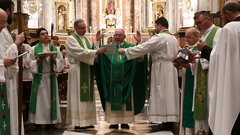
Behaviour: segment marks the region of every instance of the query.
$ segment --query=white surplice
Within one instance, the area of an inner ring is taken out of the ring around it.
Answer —
[[[209,125],[207,119],[208,121],[208,116],[209,104],[208,106],[209,100],[207,95],[207,107],[206,111],[207,109],[206,119],[204,120],[196,120],[195,118],[195,133],[197,133],[198,129],[202,127],[205,131],[206,132],[208,133],[209,129]],[[194,100],[195,102],[195,95],[197,83],[197,71],[199,64],[198,66],[199,62],[199,59],[196,59],[195,61],[195,65],[193,69],[192,67],[194,74],[194,93],[193,93]],[[209,28],[202,34],[201,38],[204,42],[212,30],[215,26],[213,23],[212,26]],[[209,63],[206,59],[202,58],[200,58],[200,62],[201,62],[202,69],[208,69],[209,67]],[[218,28],[213,39],[212,48],[215,46],[217,41],[219,37],[219,34],[221,30],[221,28]],[[193,112],[194,110],[194,102],[193,103]]]
[[[87,45],[85,42],[84,37],[79,35],[76,33],[77,35],[81,40],[85,48],[82,48],[78,42],[73,36],[69,36],[66,42],[66,51],[67,55],[70,65],[68,75],[68,80],[67,101],[67,118],[66,123],[71,125],[83,127],[92,125],[96,124],[96,113],[95,100],[95,96],[93,97],[93,101],[80,101],[80,61],[89,65],[93,65],[96,55],[96,51],[98,50],[93,50],[87,49]],[[91,46],[92,46],[91,41],[88,40]],[[89,83],[90,81],[90,76],[89,78]],[[89,70],[90,72],[90,68],[89,66]]]
[[[166,122],[179,122],[179,94],[177,69],[173,65],[172,60],[177,57],[178,49],[179,48],[177,39],[173,36],[168,34],[161,33],[153,36],[150,40],[144,43],[140,44],[136,46],[125,49],[125,52],[128,59],[133,59],[141,56],[150,52],[151,52],[152,61],[151,78],[151,91],[149,111],[149,120],[155,123]]]
[[[211,53],[209,71],[209,82],[208,80],[209,86],[208,85],[209,92],[209,96],[210,100],[209,105],[209,124],[212,131],[214,135],[230,135],[231,131],[240,111],[240,97],[239,99],[240,92],[239,87],[240,89],[240,82],[239,84],[240,76],[239,68],[240,66],[240,45],[240,22],[238,21],[234,22],[234,21],[227,24],[222,28],[217,45],[214,48]]]
[[[51,124],[51,119],[50,115],[51,111],[51,94],[50,81],[51,83],[50,76],[51,68],[50,64],[51,62],[50,57],[47,57],[43,62],[42,76],[39,87],[37,97],[36,108],[36,112],[34,113],[29,112],[29,121],[36,124]],[[25,60],[25,64],[26,66],[33,74],[38,73],[38,67],[37,60],[35,60],[35,46],[33,46],[29,51]],[[58,49],[57,51],[56,64],[54,64],[54,71],[57,72],[61,72],[64,67],[64,65],[63,58],[61,53]],[[56,85],[56,91],[57,89],[56,95],[57,111],[57,118],[52,121],[53,124],[62,122],[61,119],[59,102],[58,90],[58,86]],[[49,44],[46,45],[42,44],[43,50],[43,52],[50,51],[49,48]],[[56,84],[59,84],[57,82],[57,77],[56,79]]]
[[[18,122],[19,124],[18,119],[18,69],[19,71],[18,64],[18,60],[15,64],[7,68],[7,71],[5,75],[6,81],[6,85],[8,93],[8,97],[10,112],[11,131],[11,134],[16,135],[18,135]],[[6,57],[14,57],[18,56],[18,51],[17,46],[13,41],[12,37],[7,28],[6,26],[5,28],[3,28],[0,34],[0,45],[4,48],[4,52]],[[24,135],[23,121],[22,124],[22,135]]]

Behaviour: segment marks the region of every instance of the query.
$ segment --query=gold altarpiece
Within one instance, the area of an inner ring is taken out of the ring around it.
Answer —
[[[153,21],[153,26],[155,25],[154,23],[157,19],[161,17],[165,17],[166,4],[166,0],[151,0],[152,2],[152,18],[153,16],[152,21],[153,19],[152,23]]]
[[[65,2],[55,2],[56,19],[56,26],[57,24],[56,31],[58,33],[66,33],[66,31],[69,25],[68,20],[69,12],[69,8],[67,3]]]

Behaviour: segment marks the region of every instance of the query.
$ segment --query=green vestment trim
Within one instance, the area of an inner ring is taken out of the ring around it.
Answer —
[[[39,87],[42,77],[42,76],[43,62],[40,62],[38,66],[38,73],[40,74],[35,74],[33,79],[31,92],[30,107],[29,111],[33,113],[37,112],[36,111],[36,107],[37,97]],[[57,111],[56,91],[57,93],[56,84],[56,75],[54,74],[50,74],[49,77],[52,78],[51,76],[53,75],[53,84],[50,85],[53,85],[53,93],[52,114],[52,119],[56,119],[57,117]],[[42,44],[39,41],[39,43],[35,45],[34,51],[35,55],[35,59],[37,60],[36,54],[43,52]],[[53,47],[53,51],[57,51],[57,49],[54,45]],[[51,50],[51,45],[49,42],[49,50]],[[54,56],[57,57],[57,54]]]
[[[172,35],[171,31],[170,33],[168,29],[164,29],[166,30],[161,30],[163,31],[159,32],[159,34],[162,33],[168,34]]]
[[[11,135],[11,131],[10,118],[10,111],[8,105],[8,101],[6,87],[6,83],[0,82],[0,105],[1,103],[0,110],[0,135]]]
[[[195,96],[194,113],[194,118],[198,120],[205,120],[206,116],[207,97],[207,81],[208,69],[202,69],[202,64],[201,66],[200,60],[198,65],[197,72],[197,83]],[[212,47],[213,40],[216,32],[219,27],[215,26],[209,34],[205,41],[206,45],[210,47]]]
[[[194,126],[194,112],[192,110],[193,99],[194,83],[194,75],[192,75],[191,69],[187,68],[186,67],[185,80],[185,87],[184,92],[183,105],[183,109],[182,126],[184,127],[193,128]],[[196,46],[191,50],[196,51],[197,51],[197,47]]]
[[[80,100],[83,101],[93,101],[93,90],[94,86],[93,77],[93,71],[92,66],[89,66],[88,64],[81,62],[80,63]],[[83,48],[85,48],[81,40],[75,32],[72,36],[78,41],[79,45]],[[85,42],[89,50],[90,48],[91,50],[91,46],[87,38],[85,36],[84,38]],[[90,77],[90,84],[89,81],[89,75]],[[90,67],[90,72],[89,70]]]
[[[145,101],[146,84],[147,64],[147,58],[145,55],[145,62],[137,62],[138,59],[128,60],[125,54],[121,54],[121,59],[118,53],[119,46],[116,46],[115,54],[100,54],[98,58],[99,63],[95,62],[94,67],[98,88],[100,94],[102,105],[105,111],[105,102],[109,102],[111,105],[111,111],[122,111],[122,104],[126,104],[126,110],[131,112],[132,108],[132,95],[131,90],[133,87],[133,94],[134,106],[135,114],[139,113],[142,109],[144,105]],[[124,41],[121,48],[133,47],[134,45]],[[116,45],[115,42],[112,43]]]

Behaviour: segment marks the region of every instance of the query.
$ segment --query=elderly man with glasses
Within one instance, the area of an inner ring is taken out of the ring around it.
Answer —
[[[194,73],[195,78],[194,79],[194,89],[194,101],[193,106],[194,110],[195,128],[195,133],[196,133],[198,129],[202,127],[208,134],[209,129],[208,120],[207,122],[208,116],[208,107],[207,103],[208,103],[207,87],[207,83],[208,69],[209,65],[208,60],[204,59],[201,55],[201,59],[195,59],[194,61],[196,66]],[[198,28],[202,36],[201,37],[202,41],[201,39],[199,42],[204,41],[206,42],[206,45],[212,48],[216,43],[217,38],[218,40],[219,34],[221,29],[213,24],[212,19],[208,11],[200,11],[200,12],[196,12],[194,17],[195,27]],[[196,53],[197,52],[192,52],[192,54]]]

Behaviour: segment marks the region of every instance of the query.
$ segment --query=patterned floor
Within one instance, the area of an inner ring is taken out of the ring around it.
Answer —
[[[66,101],[62,101],[61,104],[62,123],[58,124],[59,129],[55,130],[47,130],[46,131],[44,127],[42,127],[41,131],[35,131],[35,126],[32,124],[25,125],[25,135],[178,135],[179,130],[179,126],[177,122],[174,125],[174,129],[171,131],[158,131],[158,126],[155,124],[151,124],[148,120],[148,115],[147,117],[148,111],[148,104],[147,100],[144,108],[141,113],[135,116],[135,122],[129,124],[130,129],[109,129],[109,123],[105,122],[104,119],[104,113],[101,104],[97,89],[95,88],[96,105],[97,117],[97,124],[93,126],[95,127],[93,128],[84,130],[80,129],[78,130],[74,130],[74,127],[70,125],[66,125],[65,120],[66,122],[66,110],[67,104],[66,106]]]

